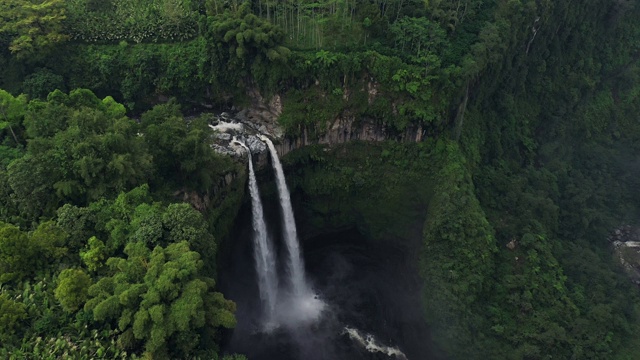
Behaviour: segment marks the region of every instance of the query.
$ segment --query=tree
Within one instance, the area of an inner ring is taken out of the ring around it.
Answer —
[[[55,290],[55,296],[62,306],[65,311],[70,312],[74,312],[82,307],[82,305],[86,302],[88,295],[88,289],[92,283],[91,278],[82,269],[64,269],[58,276],[58,285]]]
[[[13,192],[8,182],[8,177],[6,171],[0,167],[0,198],[5,200],[0,204],[0,221],[23,225],[22,220],[21,214],[17,204],[14,200],[12,196]]]
[[[241,6],[239,11],[233,14],[227,12],[217,16],[208,18],[208,40],[218,45],[214,56],[217,60],[218,69],[212,69],[212,83],[230,86],[238,86],[238,80],[245,78],[250,73],[256,78],[267,78],[267,73],[274,70],[273,64],[285,64],[290,55],[290,50],[284,46],[285,32],[278,26],[253,14],[249,13],[247,4]],[[233,79],[230,75],[234,75],[237,79]]]
[[[28,275],[33,268],[33,261],[37,255],[30,243],[27,235],[18,228],[10,224],[0,223],[0,283],[5,283],[14,280],[18,280]]]
[[[40,68],[26,77],[22,84],[22,88],[24,93],[28,94],[31,99],[46,99],[49,94],[56,89],[63,90],[65,89],[64,80],[62,76],[54,73],[50,70],[45,68]]]
[[[30,233],[24,232],[14,225],[0,222],[0,284],[12,281],[18,281],[34,275],[40,270],[51,267],[66,254],[67,251],[64,245],[66,238],[66,234],[52,222],[44,222],[34,231]]]
[[[7,173],[7,179],[12,191],[10,195],[12,200],[16,205],[20,212],[20,216],[31,221],[38,219],[42,214],[51,213],[59,206],[58,200],[55,194],[51,190],[50,180],[57,176],[57,172],[52,162],[45,162],[41,161],[28,154],[20,158],[15,160],[8,166]]]
[[[83,251],[81,251],[80,255],[83,261],[89,270],[94,272],[99,270],[103,266],[108,254],[105,244],[94,236],[92,236],[88,241],[87,248]]]
[[[203,265],[199,254],[190,250],[187,242],[183,241],[166,247],[156,246],[153,251],[149,250],[144,242],[130,242],[125,249],[127,258],[110,258],[107,262],[112,274],[101,279],[89,288],[90,299],[85,306],[85,310],[93,312],[94,318],[98,321],[110,321],[116,323],[122,334],[117,341],[122,348],[129,348],[137,341],[143,341],[146,354],[154,358],[181,357],[188,355],[198,343],[199,337],[197,330],[206,326],[213,327],[223,326],[229,328],[235,326],[234,303],[223,298],[222,294],[213,292],[214,279],[199,276]],[[172,343],[172,350],[167,346]]]
[[[37,260],[38,268],[44,268],[55,265],[55,263],[68,254],[67,243],[68,235],[64,230],[57,226],[54,221],[46,221],[39,224],[35,230],[29,233],[30,240],[38,250],[40,253]]]
[[[138,125],[132,120],[124,116],[123,107],[108,97],[101,101],[89,90],[77,89],[67,95],[59,91],[52,92],[46,101],[34,100],[29,103],[24,120],[25,131],[30,140],[26,155],[9,166],[8,175],[16,200],[29,216],[37,217],[42,213],[51,215],[61,202],[85,205],[108,194],[127,190],[145,182],[150,174],[152,159],[137,131]]]
[[[179,107],[173,100],[168,103],[156,106],[142,115],[142,131],[149,150],[153,157],[156,170],[154,178],[162,179],[163,185],[169,180],[174,182],[178,186],[195,190],[206,191],[214,184],[215,175],[223,166],[225,160],[210,148],[210,131],[207,121],[202,117],[188,121],[183,118]]]
[[[21,323],[27,318],[26,306],[24,304],[17,302],[10,298],[7,293],[0,293],[0,346],[5,347],[15,340],[17,330],[21,327]]]
[[[408,17],[404,17],[390,26],[390,31],[394,38],[394,42],[404,56],[411,62],[424,66],[427,70],[440,68],[440,60],[438,54],[443,53],[442,49],[446,43],[446,32],[436,23],[430,21],[423,17],[418,18]]]
[[[426,318],[433,330],[434,342],[455,358],[473,358],[471,347],[477,337],[483,336],[475,331],[482,326],[484,308],[482,300],[489,285],[494,265],[494,254],[497,250],[492,228],[474,193],[474,189],[470,177],[465,170],[465,161],[459,150],[457,143],[439,140],[437,148],[441,163],[446,165],[437,173],[437,187],[430,202],[423,233],[423,244],[421,260],[421,273],[425,281],[424,293],[425,312]]]
[[[95,233],[95,224],[96,220],[95,212],[88,208],[74,206],[70,204],[65,204],[65,205],[57,209],[57,225],[66,232],[69,236],[67,243],[71,253],[77,253]]]
[[[0,4],[0,35],[7,34],[10,39],[9,49],[20,58],[37,58],[41,57],[55,46],[67,40],[68,36],[63,33],[63,22],[66,18],[65,11],[65,5],[63,0],[3,0]]]
[[[80,257],[90,271],[99,273],[105,260],[112,256],[121,255],[128,242],[140,242],[151,248],[159,245],[165,247],[171,244],[186,241],[191,249],[197,252],[206,260],[203,273],[212,276],[215,272],[216,242],[212,234],[208,232],[208,226],[202,214],[187,203],[177,203],[166,205],[153,201],[147,185],[142,185],[128,192],[119,194],[115,200],[103,200],[91,203],[88,207],[78,207],[67,204],[58,209],[58,217],[57,224],[69,234],[68,246],[80,251]]]
[[[162,215],[162,221],[167,241],[174,242],[187,241],[190,247],[199,253],[205,261],[203,270],[206,275],[214,274],[216,270],[214,261],[217,249],[215,240],[212,234],[208,232],[208,227],[203,216],[189,204],[185,203],[176,203],[168,206]]]
[[[25,95],[14,97],[9,93],[1,89],[0,90],[0,132],[7,128],[11,135],[11,136],[14,141],[16,146],[22,144],[18,137],[15,129],[21,125],[26,109],[26,105],[27,103]]]
[[[165,104],[156,105],[150,110],[144,113],[141,118],[142,131],[144,132],[144,139],[154,159],[154,164],[156,168],[156,177],[160,177],[165,181],[180,174],[180,163],[182,154],[177,154],[175,149],[180,141],[186,137],[187,131],[187,126],[181,114],[179,105],[173,100]]]

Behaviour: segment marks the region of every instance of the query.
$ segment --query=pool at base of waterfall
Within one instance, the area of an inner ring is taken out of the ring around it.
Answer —
[[[261,320],[261,308],[251,250],[250,231],[244,231],[234,243],[232,264],[220,274],[222,292],[237,303],[238,326],[228,337],[223,348],[224,352],[246,354],[250,360],[320,360],[436,359],[432,353],[429,331],[423,319],[421,310],[419,280],[404,251],[396,247],[373,244],[354,229],[317,236],[303,241],[303,254],[308,277],[314,294],[309,306],[314,308],[318,302],[322,304],[321,312],[314,321],[296,322],[276,322],[265,325]],[[304,303],[297,304],[288,297],[284,288],[278,301],[282,313],[304,307]],[[276,239],[276,247],[283,251],[282,239]],[[277,272],[285,272],[286,268],[279,268]]]

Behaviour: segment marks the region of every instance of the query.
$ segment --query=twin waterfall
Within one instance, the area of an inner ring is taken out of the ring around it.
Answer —
[[[251,157],[251,151],[245,144],[238,142],[247,151],[249,159],[249,187],[252,204],[252,210],[254,237],[254,252],[260,297],[263,307],[262,330],[269,331],[282,325],[293,327],[313,321],[318,318],[325,304],[312,292],[306,281],[304,265],[301,254],[290,196],[281,163],[273,143],[266,137],[260,138],[268,144],[276,177],[283,218],[284,240],[286,247],[286,275],[288,280],[284,289],[279,288],[277,273],[276,258],[274,247],[268,234],[264,218],[263,210]]]
[[[304,264],[299,243],[291,201],[282,166],[275,148],[271,140],[263,136],[259,138],[266,143],[269,149],[275,174],[282,214],[284,248],[282,252],[284,259],[284,276],[287,280],[279,283],[278,274],[277,253],[267,228],[253,164],[250,148],[243,143],[234,139],[234,141],[245,149],[248,155],[249,169],[249,188],[252,204],[252,216],[254,257],[262,312],[258,324],[260,332],[270,333],[281,328],[292,333],[307,333],[303,326],[316,323],[325,307],[325,303],[314,294],[306,279]],[[344,326],[342,334],[347,336],[356,344],[370,353],[379,353],[395,359],[405,360],[408,358],[398,348],[384,345],[372,335],[360,331],[354,327]]]

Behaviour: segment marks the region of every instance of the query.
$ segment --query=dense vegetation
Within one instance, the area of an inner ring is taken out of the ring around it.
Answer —
[[[375,147],[358,144],[327,152],[312,148],[290,155],[289,163],[305,169],[291,174],[315,228],[354,224],[374,240],[389,234],[409,243],[416,223],[422,231],[418,269],[424,281],[425,316],[441,356],[454,359],[633,359],[640,349],[636,334],[640,329],[640,297],[609,252],[606,236],[618,225],[638,222],[640,198],[640,121],[640,7],[632,0],[593,0],[577,5],[567,0],[452,1],[416,0],[253,2],[205,0],[7,0],[0,3],[0,101],[0,315],[0,356],[17,358],[126,358],[131,356],[218,358],[219,328],[234,326],[233,305],[215,290],[216,257],[243,198],[244,167],[215,154],[210,147],[206,115],[184,118],[177,103],[190,112],[206,106],[243,107],[256,89],[265,96],[282,94],[284,109],[279,120],[289,136],[320,136],[337,117],[371,121],[384,129],[390,142]],[[411,145],[392,142],[410,130],[425,134],[426,141]],[[226,191],[215,191],[229,173],[239,175]]]
[[[210,198],[209,190],[220,175],[237,170],[237,165],[215,154],[208,145],[209,132],[206,119],[202,117],[185,121],[175,103],[160,105],[145,113],[139,123],[125,116],[125,108],[110,97],[100,100],[90,90],[75,90],[70,93],[52,92],[46,101],[13,96],[6,92],[1,92],[6,132],[1,171],[3,205],[1,211],[0,233],[1,333],[2,357],[23,358],[62,358],[73,355],[78,358],[123,358],[142,353],[157,359],[200,355],[207,357],[216,356],[215,338],[219,327],[234,327],[234,304],[215,291],[217,241],[212,234],[217,223],[224,232],[224,221],[214,212],[200,213],[189,204],[177,202],[172,195],[178,190],[197,197]],[[220,201],[220,206],[235,206]]]

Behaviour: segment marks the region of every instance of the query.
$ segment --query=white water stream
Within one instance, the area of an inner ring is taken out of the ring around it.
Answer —
[[[263,137],[262,139],[267,143],[272,159],[273,168],[276,174],[277,185],[283,217],[284,231],[284,238],[288,254],[287,263],[287,269],[289,273],[293,295],[302,296],[310,292],[307,285],[303,260],[301,256],[294,215],[292,208],[290,197],[284,174],[283,169],[276,150],[270,139]]]
[[[275,252],[271,241],[268,235],[266,225],[264,218],[263,209],[252,161],[251,151],[245,144],[238,142],[247,152],[249,165],[249,187],[252,205],[252,217],[254,248],[254,256],[258,278],[258,284],[261,302],[263,306],[263,324],[266,328],[270,328],[274,326],[278,286],[276,267]]]
[[[279,321],[290,327],[296,327],[317,320],[325,305],[311,289],[306,280],[305,270],[303,261],[289,192],[281,163],[276,150],[271,140],[264,136],[260,138],[266,142],[271,154],[273,168],[276,175],[276,180],[283,217],[284,233],[284,240],[287,251],[286,267],[289,280],[290,292],[280,296],[277,311]]]

